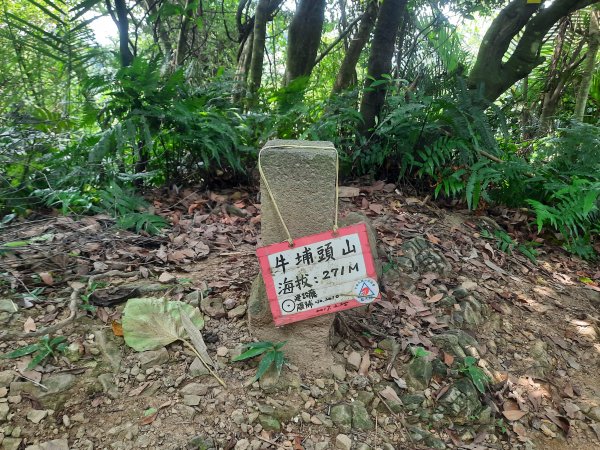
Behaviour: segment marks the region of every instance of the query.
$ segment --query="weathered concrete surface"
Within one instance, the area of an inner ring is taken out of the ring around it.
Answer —
[[[330,142],[318,142],[274,140],[266,144],[261,158],[262,168],[284,220],[293,238],[323,232],[333,228],[335,210],[336,153]],[[334,363],[329,344],[330,331],[335,316],[331,314],[291,324],[278,328],[274,326],[263,280],[260,274],[253,284],[248,304],[248,319],[251,333],[260,340],[277,342],[288,341],[284,348],[286,356],[291,363],[299,367],[303,374],[326,374]],[[264,184],[261,179],[261,246],[288,240],[286,235]],[[291,145],[295,148],[285,147]]]

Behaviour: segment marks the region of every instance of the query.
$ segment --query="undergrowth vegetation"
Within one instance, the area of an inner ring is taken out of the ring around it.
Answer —
[[[353,133],[362,121],[356,110],[357,91],[349,91],[317,101],[287,101],[294,89],[265,92],[265,101],[252,112],[235,106],[229,94],[232,82],[224,73],[210,82],[192,87],[181,70],[163,73],[157,61],[138,58],[132,66],[86,79],[85,84],[89,97],[78,118],[65,119],[29,109],[26,115],[15,110],[12,116],[6,117],[0,133],[0,207],[4,214],[42,207],[55,208],[65,214],[107,211],[125,228],[157,233],[165,224],[136,193],[133,188],[180,184],[248,182],[258,149],[271,137],[333,141],[341,154],[343,177],[363,176],[421,180],[420,187],[437,197],[460,198],[473,210],[497,204],[528,208],[539,233],[545,230],[559,232],[568,250],[587,258],[595,257],[590,243],[600,231],[600,127],[572,121],[550,135],[521,144],[512,138],[498,109],[483,111],[471,102],[460,79],[454,92],[436,96],[400,93],[387,97],[385,114],[369,138],[356,138]]]

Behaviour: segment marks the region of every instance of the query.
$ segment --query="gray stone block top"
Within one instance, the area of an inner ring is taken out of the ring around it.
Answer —
[[[265,145],[261,154],[261,166],[283,218],[293,238],[299,237],[329,230],[333,227],[335,211],[336,166],[337,154],[332,142],[323,141],[272,140]],[[261,218],[261,246],[284,241],[287,237],[273,206],[272,201],[261,179],[261,201],[262,205]]]

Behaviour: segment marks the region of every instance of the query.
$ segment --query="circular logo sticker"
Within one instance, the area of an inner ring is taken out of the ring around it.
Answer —
[[[366,278],[360,280],[355,284],[354,291],[356,295],[356,300],[361,303],[365,304],[373,302],[379,295],[379,287],[377,283],[374,279],[370,278]]]

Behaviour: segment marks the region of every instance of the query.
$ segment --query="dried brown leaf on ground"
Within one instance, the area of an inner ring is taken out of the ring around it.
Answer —
[[[40,278],[46,285],[51,286],[54,284],[54,280],[52,274],[48,272],[41,272],[38,274]]]
[[[506,410],[501,413],[510,421],[516,421],[520,419],[528,413],[527,411],[515,410]]]
[[[399,404],[403,404],[401,400],[393,388],[389,386],[388,386],[380,392],[380,394],[384,399],[395,402]]]
[[[31,332],[36,331],[37,328],[34,320],[32,317],[28,317],[25,321],[23,327],[23,328],[25,332]]]
[[[363,355],[359,368],[358,373],[363,376],[367,376],[371,362],[369,353],[368,351]]]

